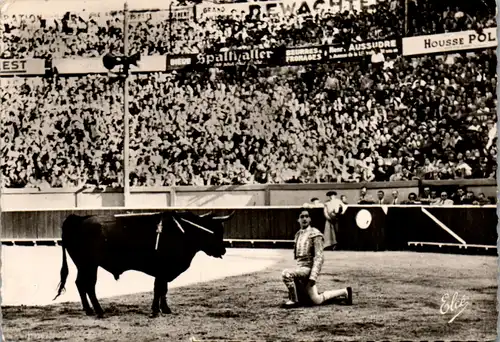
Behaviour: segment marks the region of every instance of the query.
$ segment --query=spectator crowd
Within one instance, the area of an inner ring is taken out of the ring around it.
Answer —
[[[203,15],[195,20],[168,20],[171,14],[166,10],[151,12],[150,16],[142,16],[143,20],[130,20],[129,39],[131,50],[142,54],[195,53],[226,48],[297,46],[316,44],[348,44],[352,42],[393,38],[403,35],[407,36],[459,31],[470,29],[480,30],[489,27],[495,27],[496,4],[494,0],[480,0],[472,2],[447,0],[438,2],[426,0],[408,0],[407,21],[403,2],[398,0],[385,0],[359,10],[335,12],[330,7],[320,6],[304,13],[275,11],[254,10],[250,13],[233,10],[229,16],[219,17]],[[2,40],[1,58],[66,57],[98,57],[109,51],[122,52],[123,12],[117,11],[104,13],[68,13],[45,18],[13,16],[5,16],[0,29]],[[284,7],[294,7],[288,4]]]
[[[228,68],[142,74],[130,76],[130,179],[133,186],[145,186],[394,181],[418,179],[434,180],[496,177],[496,105],[496,55],[493,48],[475,52],[434,56],[387,59],[380,53],[369,63],[363,60],[313,65],[257,68],[250,65]],[[0,90],[2,102],[1,167],[3,188],[38,187],[123,186],[123,98],[121,82],[104,75],[56,76],[49,77],[11,78]],[[402,31],[402,8],[398,1],[390,0],[358,13],[316,13],[310,17],[269,15],[257,11],[244,16],[235,12],[232,18],[169,22],[165,20],[132,21],[131,50],[149,54],[172,52],[187,53],[231,46],[264,45],[295,45],[318,43],[333,39],[339,42],[385,38],[400,35]],[[101,16],[90,15],[85,19],[73,14],[30,22],[19,18],[1,25],[3,58],[97,56],[110,48],[121,49],[122,27],[120,13]],[[453,8],[439,12],[439,5],[425,1],[412,0],[408,9],[433,11],[435,26],[420,25],[421,31],[409,28],[410,34],[460,30],[472,23],[475,30],[490,25],[491,15],[457,2]]]
[[[496,2],[491,0],[465,1],[456,1],[452,2],[446,1],[430,1],[412,0],[408,2],[408,31],[405,36],[427,35],[431,34],[473,30],[480,31],[487,28],[496,27]]]
[[[476,195],[473,190],[467,189],[463,187],[459,187],[454,191],[436,188],[424,187],[420,193],[410,192],[406,198],[402,198],[398,190],[393,190],[388,194],[382,190],[376,190],[376,195],[372,196],[366,187],[362,187],[359,192],[359,196],[354,201],[350,202],[345,194],[339,194],[340,201],[345,205],[351,204],[368,205],[419,205],[442,206],[469,205],[477,205],[481,206],[495,204],[496,202],[495,197],[487,198],[485,194],[481,192]],[[334,193],[337,199],[337,191],[331,191],[327,193],[325,204],[319,198],[313,197],[310,201],[303,204],[303,208],[322,208],[330,198],[328,194]]]
[[[358,62],[297,67],[212,69],[205,72],[154,73],[132,76],[130,112],[130,148],[131,180],[133,185],[221,185],[225,184],[351,182],[480,178],[496,178],[496,56],[493,48],[481,52],[451,56],[408,58],[399,57],[386,63],[384,70],[371,70],[371,66]],[[121,83],[109,81],[103,74],[78,77],[29,78],[17,80],[1,90],[3,108],[1,141],[3,182],[6,187],[45,186],[79,186],[85,184],[116,186],[122,184],[123,117]]]

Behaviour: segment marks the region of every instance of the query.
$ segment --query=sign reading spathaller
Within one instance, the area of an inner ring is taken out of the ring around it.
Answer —
[[[251,63],[258,65],[265,65],[273,63],[275,58],[276,50],[266,49],[253,49],[251,50],[235,50],[223,51],[215,53],[204,53],[188,55],[172,55],[167,57],[167,65],[169,69],[181,68],[187,66],[208,66],[219,67],[241,65],[247,65]]]
[[[251,61],[255,64],[267,64],[268,61],[270,61],[275,51],[264,49],[254,49],[252,50],[238,50],[228,51],[211,54],[198,54],[196,57],[196,64],[201,65],[223,66],[224,65],[244,65]]]

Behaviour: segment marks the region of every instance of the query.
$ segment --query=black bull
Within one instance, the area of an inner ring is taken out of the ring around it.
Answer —
[[[61,272],[61,280],[56,298],[64,291],[68,273],[66,249],[77,268],[76,284],[84,310],[88,316],[94,313],[87,299],[87,295],[90,300],[97,316],[102,318],[104,313],[96,297],[95,289],[98,266],[113,274],[117,281],[124,271],[133,270],[145,273],[155,278],[151,317],[156,317],[161,312],[166,314],[171,312],[166,299],[168,283],[188,269],[195,255],[201,250],[211,257],[222,258],[226,251],[223,240],[223,222],[229,219],[233,214],[223,217],[215,217],[211,214],[199,216],[189,212],[172,212],[107,216],[83,216],[71,215],[67,217],[62,226],[62,240],[63,258]]]

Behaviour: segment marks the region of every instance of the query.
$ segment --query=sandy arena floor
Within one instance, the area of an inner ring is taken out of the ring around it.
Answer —
[[[291,250],[248,250],[232,249],[223,261],[209,259],[199,254],[190,270],[175,282],[176,288],[170,289],[167,298],[173,313],[153,319],[149,318],[152,295],[152,280],[130,274],[131,280],[116,282],[102,272],[98,296],[105,312],[105,319],[85,315],[79,302],[72,302],[41,306],[2,306],[4,335],[7,341],[192,341],[236,340],[241,341],[367,341],[371,340],[396,341],[406,340],[493,341],[496,336],[497,310],[497,257],[405,252],[326,252],[324,265],[318,283],[319,291],[353,286],[354,302],[352,306],[336,304],[288,310],[279,308],[288,295],[281,278],[282,269],[295,266]],[[57,284],[60,260],[58,250],[43,252],[16,248],[5,252],[9,260],[24,260],[23,268],[32,271],[30,276],[14,276],[20,272],[9,272],[13,277],[6,290],[8,295],[16,282],[29,290],[24,301],[40,297],[39,302],[50,300]],[[442,311],[443,295],[455,295],[467,298],[461,312],[455,309]],[[118,296],[118,291],[131,292],[141,291],[141,286],[146,292]],[[49,266],[46,256],[54,254]],[[67,300],[75,295],[66,294],[62,300]],[[110,294],[117,295],[111,298],[101,298]],[[68,291],[74,291],[74,286],[68,285]],[[39,284],[36,293],[32,284]],[[253,270],[258,272],[235,275]],[[221,277],[205,282],[193,282]],[[235,276],[223,277],[231,272]]]
[[[403,340],[494,341],[496,336],[497,310],[497,257],[405,252],[325,252],[325,261],[318,284],[319,291],[352,286],[354,294],[354,304],[350,306],[336,304],[288,310],[279,308],[288,295],[281,279],[281,270],[295,265],[291,250],[248,250],[232,249],[225,261],[213,261],[199,254],[191,270],[175,282],[177,287],[169,290],[168,299],[172,314],[150,319],[152,280],[126,281],[103,280],[98,294],[105,313],[105,319],[85,315],[79,302],[62,303],[42,306],[2,306],[4,335],[7,341],[194,341],[232,340],[237,341],[399,341]],[[59,270],[59,252],[29,252],[18,248],[5,254],[31,265],[23,267],[32,271],[31,277],[24,278],[33,284],[33,276],[43,278],[37,283],[45,285],[35,293],[30,285],[25,301],[34,297],[53,298]],[[455,294],[467,297],[463,309],[442,312],[442,297]],[[205,282],[191,283],[200,280],[258,269],[266,264],[271,266],[256,272],[220,278]],[[34,261],[38,255],[44,256],[55,253],[49,267],[41,260]],[[146,292],[103,298],[102,295],[118,295],[118,290],[126,292],[140,291],[139,284]],[[75,296],[67,294],[62,300]],[[67,286],[73,291],[74,286]]]
[[[2,246],[2,306],[25,305],[45,305],[66,302],[81,302],[75,285],[76,275],[76,267],[68,256],[69,275],[66,286],[66,292],[54,301],[57,286],[60,280],[60,270],[62,263],[62,247],[40,247]],[[267,268],[282,259],[283,251],[255,249],[228,249],[223,259],[212,258],[201,252],[196,255],[189,269],[169,284],[169,289],[207,281],[254,272]],[[117,282],[109,272],[100,268],[98,272],[98,280],[96,288],[97,296],[101,298],[152,291],[154,281],[152,277],[136,271],[129,271],[123,274]]]

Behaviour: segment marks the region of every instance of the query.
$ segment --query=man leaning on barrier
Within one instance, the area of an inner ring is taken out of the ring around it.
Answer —
[[[282,279],[289,292],[289,300],[282,306],[288,308],[296,307],[301,305],[319,305],[328,301],[334,298],[343,297],[347,299],[347,304],[352,306],[352,291],[351,287],[337,290],[330,290],[319,294],[316,286],[316,282],[321,270],[324,261],[323,246],[323,236],[317,228],[311,227],[311,218],[308,210],[304,209],[300,214],[298,221],[301,228],[295,235],[294,257],[297,261],[297,267],[283,270],[282,275]]]
[[[337,246],[337,235],[339,230],[338,219],[338,215],[344,213],[347,208],[343,201],[337,199],[337,191],[328,191],[326,195],[329,199],[324,205],[323,213],[325,218],[325,225],[323,234],[324,242],[324,248],[326,249],[335,250]]]

